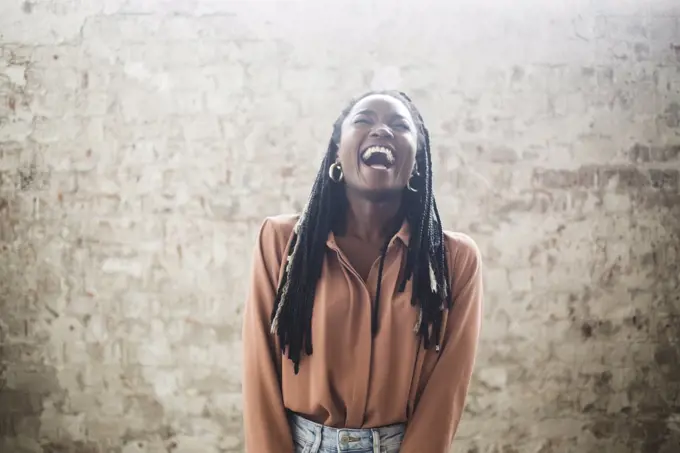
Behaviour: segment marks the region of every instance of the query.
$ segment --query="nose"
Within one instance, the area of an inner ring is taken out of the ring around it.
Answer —
[[[387,126],[380,124],[382,125],[378,125],[372,129],[370,135],[373,137],[378,137],[385,138],[383,137],[393,138],[394,136],[390,128],[386,127]]]

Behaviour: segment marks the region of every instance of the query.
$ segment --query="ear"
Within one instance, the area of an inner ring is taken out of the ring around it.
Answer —
[[[332,158],[334,162],[338,162],[339,158],[339,152],[338,154],[339,149],[338,145],[335,140],[336,139],[332,137],[329,142],[329,149],[328,151]]]

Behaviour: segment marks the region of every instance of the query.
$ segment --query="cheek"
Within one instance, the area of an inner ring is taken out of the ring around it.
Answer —
[[[410,138],[406,139],[405,147],[408,151],[408,155],[405,164],[408,166],[414,166],[415,162],[417,147],[417,140]]]
[[[353,161],[352,157],[353,157],[354,153],[352,151],[351,144],[347,141],[343,141],[338,149],[338,158],[343,165],[344,166],[351,165]]]
[[[356,151],[358,147],[361,140],[357,138],[357,134],[353,133],[343,133],[340,139],[340,143],[338,149],[338,156],[340,160],[347,163],[355,161],[356,155]]]

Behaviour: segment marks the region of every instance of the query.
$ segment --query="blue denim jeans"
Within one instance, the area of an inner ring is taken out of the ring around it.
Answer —
[[[338,453],[342,452],[353,453],[398,453],[404,436],[405,424],[399,424],[369,429],[337,429],[315,423],[295,414],[289,414],[289,421],[296,453]]]

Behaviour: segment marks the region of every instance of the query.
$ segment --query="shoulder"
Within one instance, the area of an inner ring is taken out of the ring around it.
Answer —
[[[261,224],[259,234],[259,247],[275,254],[279,257],[284,253],[287,245],[292,235],[295,224],[299,218],[299,214],[280,214],[282,215],[269,216],[264,218]]]
[[[294,227],[299,218],[299,214],[281,214],[279,215],[265,217],[262,223],[262,229],[273,235],[280,236],[289,237],[292,233]]]
[[[463,270],[474,272],[480,268],[482,263],[482,259],[481,252],[477,244],[471,236],[461,232],[446,231],[445,229],[444,234],[448,256],[453,273],[458,274]]]

